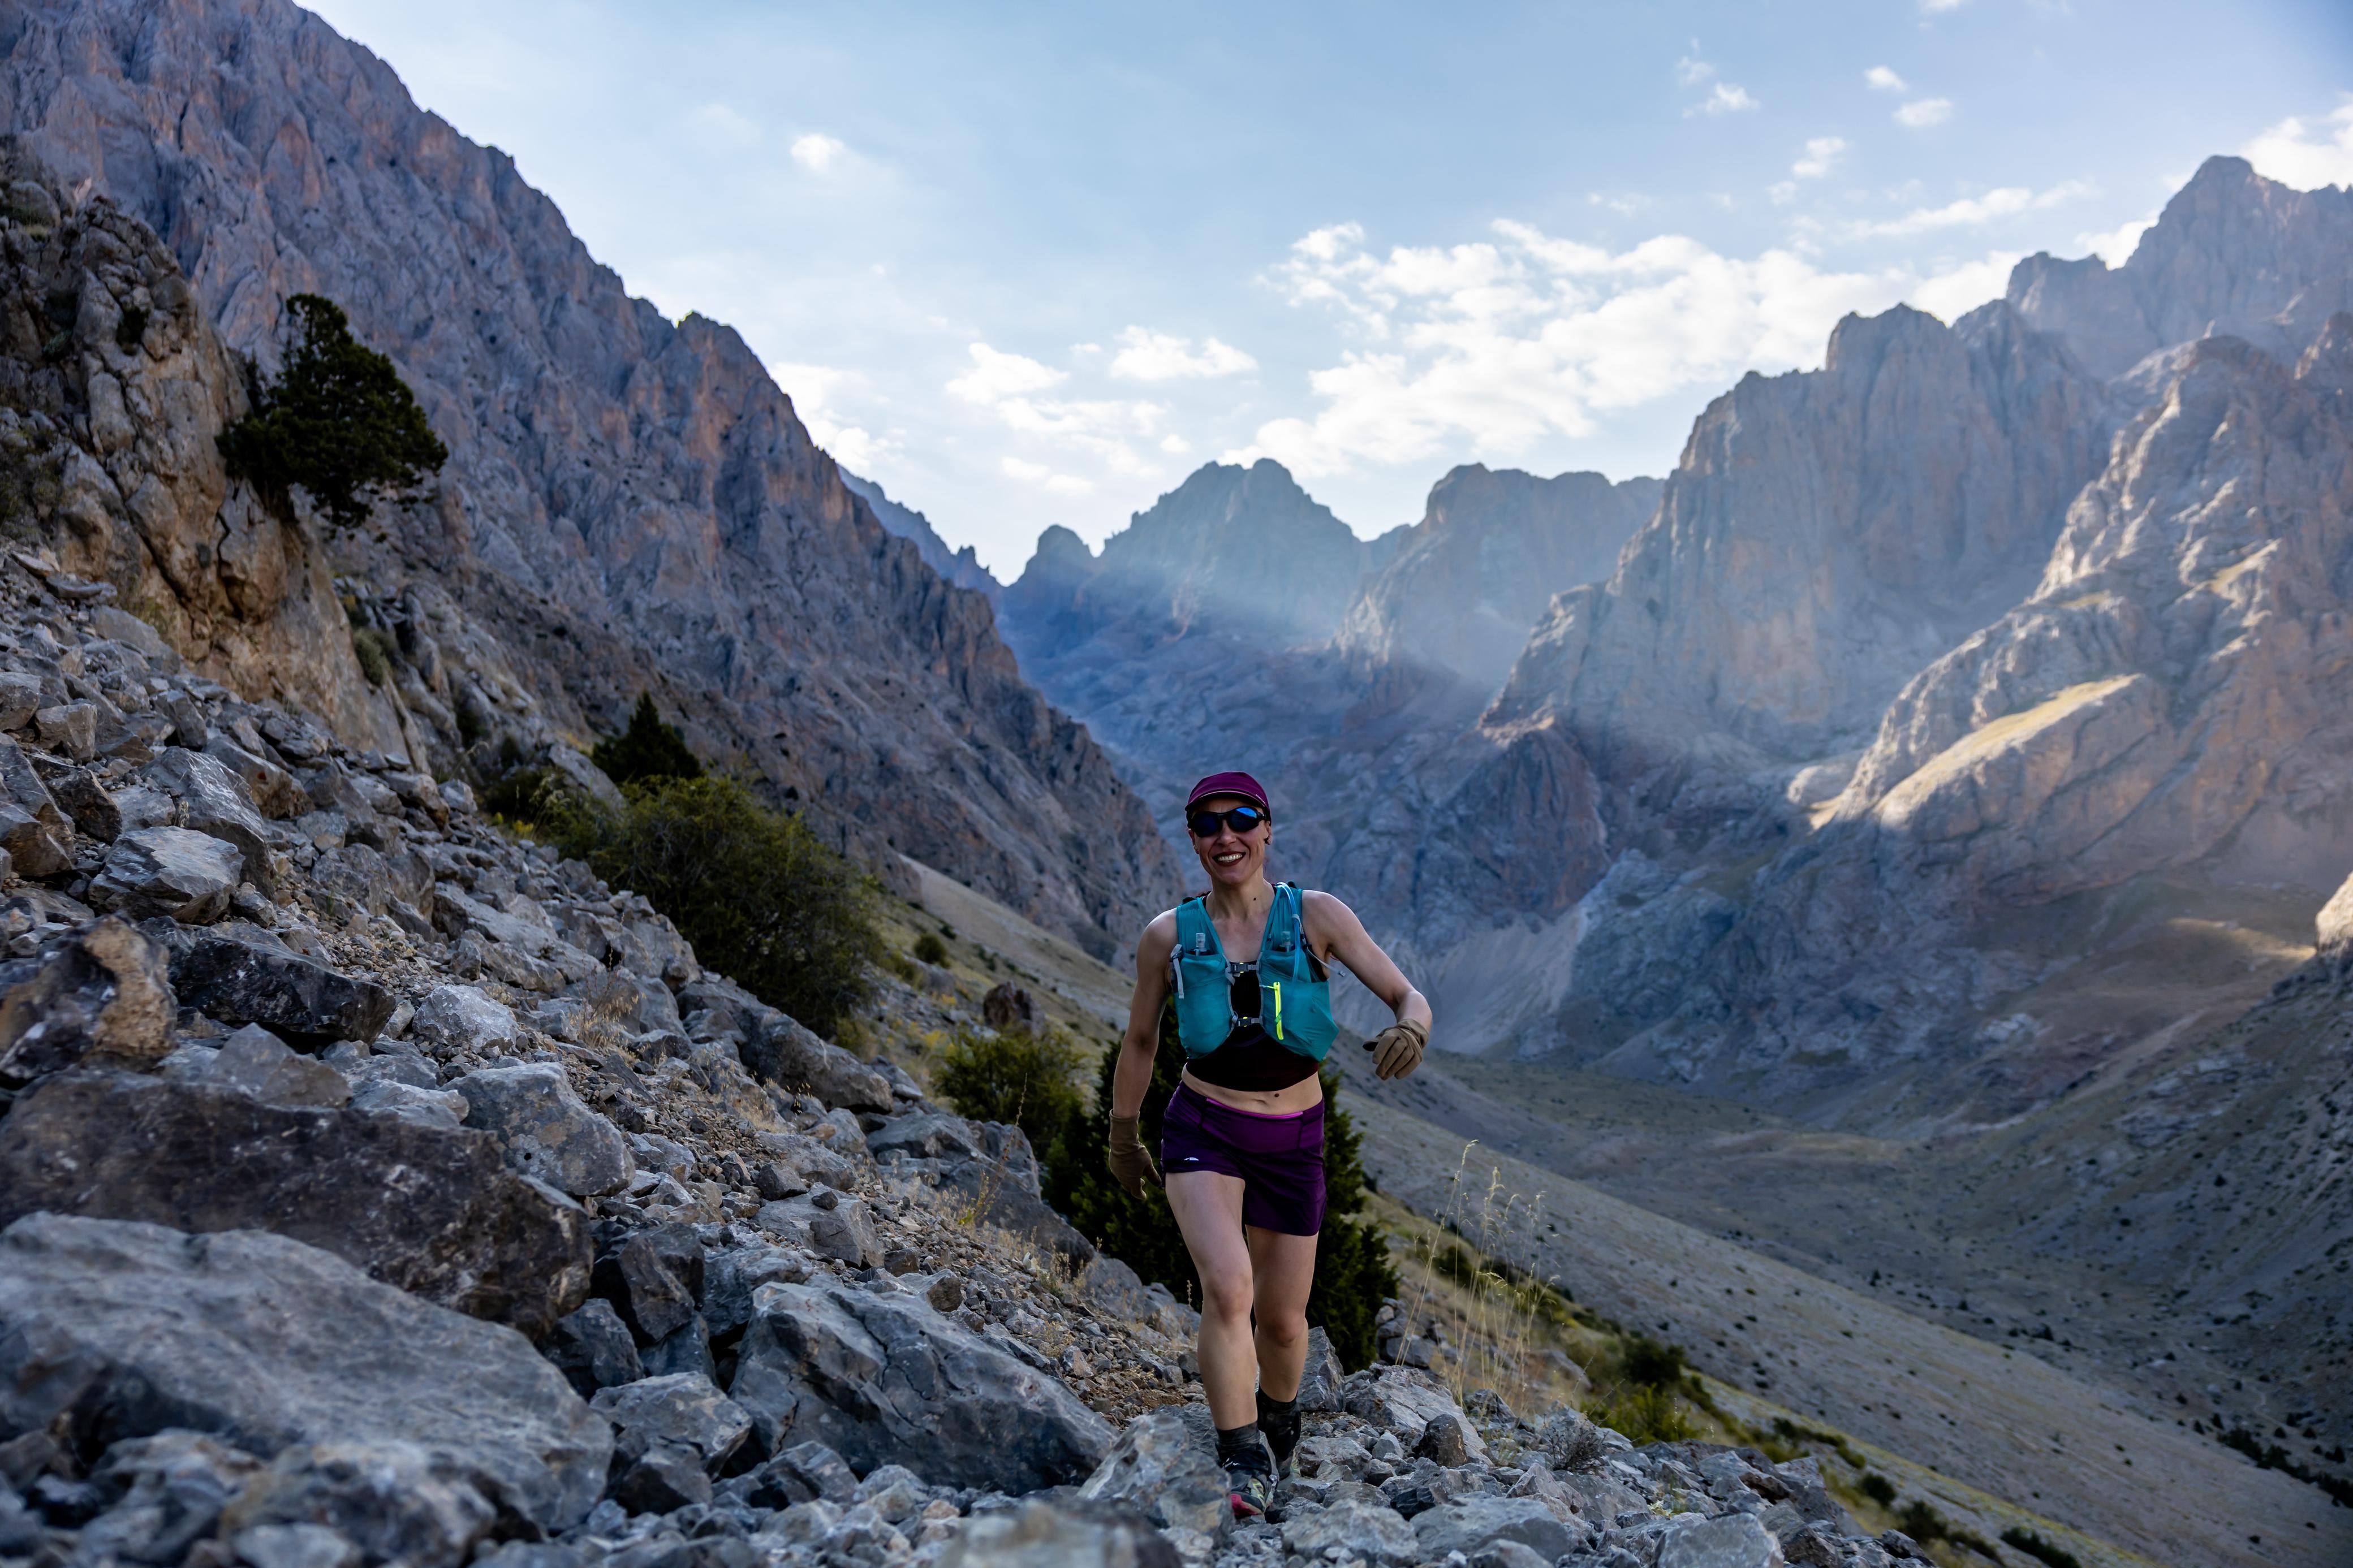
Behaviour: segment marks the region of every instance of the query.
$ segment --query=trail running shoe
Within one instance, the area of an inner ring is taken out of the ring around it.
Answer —
[[[1272,1503],[1275,1488],[1271,1454],[1262,1447],[1261,1453],[1240,1455],[1223,1466],[1232,1510],[1237,1520],[1262,1517]]]

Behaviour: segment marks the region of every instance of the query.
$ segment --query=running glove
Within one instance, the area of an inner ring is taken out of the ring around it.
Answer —
[[[1416,1070],[1420,1064],[1428,1038],[1428,1028],[1417,1020],[1406,1019],[1393,1025],[1367,1042],[1367,1049],[1374,1052],[1377,1078],[1383,1080],[1406,1077]]]
[[[1157,1186],[1166,1184],[1139,1136],[1139,1117],[1111,1117],[1107,1163],[1115,1179],[1131,1196],[1141,1197],[1146,1182]]]

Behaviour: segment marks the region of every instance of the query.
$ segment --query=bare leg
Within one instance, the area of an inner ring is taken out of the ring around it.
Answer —
[[[1194,1261],[1202,1288],[1201,1321],[1198,1350],[1201,1378],[1215,1426],[1228,1430],[1255,1421],[1258,1365],[1250,1322],[1254,1289],[1252,1255],[1240,1218],[1244,1192],[1242,1179],[1213,1172],[1171,1173],[1166,1181],[1168,1200]],[[1295,1384],[1298,1363],[1291,1374]]]
[[[1259,1385],[1271,1399],[1295,1399],[1302,1378],[1308,1333],[1305,1310],[1311,1292],[1318,1237],[1298,1236],[1246,1226],[1246,1238],[1254,1278],[1255,1344]]]

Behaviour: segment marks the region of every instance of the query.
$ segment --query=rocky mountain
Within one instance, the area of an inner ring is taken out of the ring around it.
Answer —
[[[491,757],[522,709],[580,743],[650,689],[703,752],[762,780],[889,875],[907,854],[980,886],[1106,952],[1155,904],[1172,874],[1142,808],[1085,733],[1023,682],[981,595],[949,584],[851,491],[736,333],[699,316],[670,323],[597,264],[508,160],[417,108],[390,69],[290,3],[53,1],[11,9],[0,68],[0,121],[71,188],[106,197],[160,234],[227,348],[274,363],[283,300],[307,289],[343,303],[359,337],[393,356],[452,453],[430,502],[382,514],[370,536],[336,542],[345,571],[368,591],[357,606],[402,664],[390,685],[443,759]],[[446,656],[445,638],[502,650],[511,688],[475,680]],[[205,549],[214,514],[200,502],[173,523]]]
[[[1596,472],[1566,473],[1549,478],[1472,465],[1454,468],[1433,487],[1423,521],[1408,531],[1393,556],[1364,587],[1339,630],[1338,644],[1365,667],[1390,676],[1432,668],[1465,684],[1482,702],[1501,686],[1556,592],[1608,578],[1622,545],[1658,507],[1662,482],[1643,477],[1614,484]]]
[[[880,484],[841,469],[842,484],[867,502],[878,521],[892,534],[913,542],[926,564],[951,584],[994,597],[1002,587],[978,561],[975,549],[969,545],[952,552],[924,514],[892,500]]]

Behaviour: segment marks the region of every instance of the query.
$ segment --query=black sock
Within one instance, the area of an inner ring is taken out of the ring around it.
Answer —
[[[1298,1442],[1300,1434],[1300,1417],[1295,1396],[1289,1400],[1273,1400],[1261,1390],[1257,1394],[1258,1425],[1265,1435],[1274,1453],[1278,1467],[1288,1461]]]
[[[1265,1450],[1259,1425],[1254,1421],[1231,1429],[1217,1429],[1217,1442],[1219,1460],[1221,1467],[1240,1464],[1248,1468],[1263,1469],[1265,1463]]]

